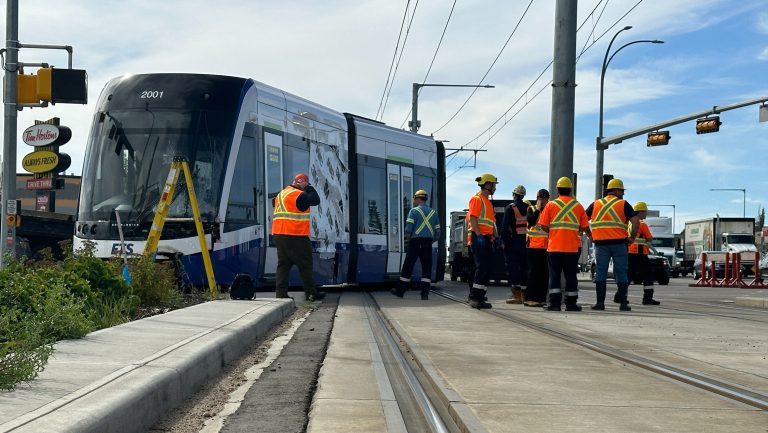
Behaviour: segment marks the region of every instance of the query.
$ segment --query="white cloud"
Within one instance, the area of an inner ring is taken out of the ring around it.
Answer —
[[[760,60],[764,60],[762,61],[768,60],[768,47],[766,47],[759,53],[757,57]]]

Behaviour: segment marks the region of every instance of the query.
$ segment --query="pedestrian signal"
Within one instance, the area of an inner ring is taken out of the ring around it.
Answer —
[[[650,147],[654,146],[667,145],[671,136],[668,131],[656,131],[654,132],[648,133],[647,140],[647,146]]]
[[[719,116],[715,116],[713,117],[709,117],[696,120],[696,133],[699,134],[718,132],[721,124],[719,120]]]

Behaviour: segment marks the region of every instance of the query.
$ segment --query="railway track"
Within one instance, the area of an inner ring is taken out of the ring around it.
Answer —
[[[512,311],[503,309],[489,309],[480,311],[519,325],[548,335],[589,350],[608,356],[617,360],[692,386],[765,411],[768,410],[768,395],[747,388],[742,386],[701,373],[649,358],[641,356],[594,339],[585,337],[573,332],[564,331],[551,324],[545,324],[524,318]],[[465,300],[445,291],[435,289],[436,294],[457,303],[465,303]],[[725,315],[731,319],[741,319],[738,317]]]

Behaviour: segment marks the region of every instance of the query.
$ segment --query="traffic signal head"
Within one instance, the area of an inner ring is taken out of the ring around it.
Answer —
[[[650,147],[654,146],[667,145],[671,136],[668,131],[656,131],[654,132],[648,133],[647,140],[647,146]]]
[[[721,124],[719,120],[719,116],[715,116],[713,117],[709,117],[696,120],[696,133],[699,134],[718,132]]]
[[[48,101],[52,103],[68,103],[87,104],[87,75],[86,70],[53,68],[42,68],[38,70],[37,79],[37,95],[41,101]]]

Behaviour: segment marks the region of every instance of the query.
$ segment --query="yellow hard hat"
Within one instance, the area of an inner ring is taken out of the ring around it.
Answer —
[[[609,181],[606,190],[617,189],[625,190],[624,185],[622,180],[615,178]]]
[[[483,186],[486,183],[490,182],[495,184],[499,183],[497,178],[493,175],[489,173],[485,173],[475,179],[479,186]]]
[[[518,185],[514,188],[513,193],[514,194],[524,196],[526,195],[526,188],[522,185]]]
[[[570,178],[566,177],[563,177],[559,178],[556,184],[557,189],[558,188],[573,188],[572,182]]]
[[[423,189],[416,191],[416,193],[414,194],[414,198],[421,198],[425,200],[429,199],[428,198],[428,193],[424,190]]]
[[[638,212],[643,211],[648,211],[648,208],[646,203],[642,201],[638,201],[633,207],[634,211]]]

